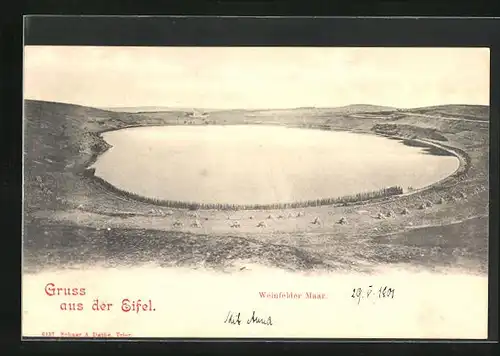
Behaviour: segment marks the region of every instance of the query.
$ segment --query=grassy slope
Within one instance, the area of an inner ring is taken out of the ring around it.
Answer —
[[[408,197],[385,203],[370,204],[365,207],[330,209],[326,208],[308,209],[304,218],[291,221],[270,221],[268,230],[255,232],[255,221],[241,215],[242,227],[239,231],[228,231],[227,223],[213,213],[202,232],[187,227],[181,231],[171,231],[171,219],[185,217],[185,212],[175,211],[172,218],[156,217],[151,206],[114,196],[79,175],[86,164],[108,147],[97,135],[99,131],[139,124],[175,124],[180,113],[130,114],[101,110],[66,104],[27,101],[25,111],[25,199],[27,229],[25,259],[27,268],[39,265],[75,262],[80,259],[103,258],[109,262],[152,258],[173,264],[195,263],[218,266],[246,258],[256,259],[260,262],[287,268],[361,268],[366,264],[411,262],[426,265],[457,265],[481,271],[486,269],[487,220],[469,217],[486,215],[488,207],[487,183],[488,165],[488,128],[485,124],[407,116],[382,113],[378,116],[351,116],[341,110],[304,108],[296,111],[261,112],[253,117],[243,110],[210,114],[234,124],[249,122],[269,122],[293,125],[310,125],[357,131],[370,131],[375,124],[388,123],[413,127],[428,127],[444,135],[449,145],[463,149],[470,155],[473,165],[467,176],[445,192],[449,195],[466,192],[469,198],[418,212],[416,206],[424,199],[437,199],[437,193],[432,191],[417,197]],[[484,118],[485,107],[446,107],[438,107],[439,113],[457,116],[463,108],[469,117]],[[378,221],[371,217],[375,212],[400,209],[404,206],[411,208],[412,216]],[[311,216],[318,216],[331,227],[312,229],[309,223]],[[341,216],[349,216],[349,226],[336,226],[335,221]],[[138,216],[130,218],[109,216],[131,211]],[[93,212],[88,214],[74,209],[83,204]],[[369,209],[370,215],[355,213],[361,209]],[[459,221],[437,229],[433,226]],[[105,226],[113,226],[112,232],[106,231]],[[420,135],[426,130],[414,129]],[[437,112],[432,108],[421,112]],[[425,241],[435,241],[426,246]]]
[[[435,106],[405,110],[407,112],[447,117],[458,117],[462,118],[489,121],[489,106],[473,105],[441,105],[439,106]]]
[[[124,126],[137,120],[134,115],[110,112],[76,105],[36,101],[26,101],[24,113],[24,164],[25,176],[24,183],[26,187],[25,206],[28,211],[39,208],[54,208],[61,207],[64,197],[71,194],[76,187],[77,182],[75,178],[97,154],[107,149],[107,144],[99,138],[98,132],[111,128]]]

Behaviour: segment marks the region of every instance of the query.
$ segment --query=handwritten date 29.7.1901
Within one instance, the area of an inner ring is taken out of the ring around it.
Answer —
[[[395,295],[395,289],[387,286],[375,287],[371,285],[366,288],[353,288],[351,298],[355,299],[358,305],[361,301],[361,300],[365,299],[374,301],[377,299],[394,299]]]

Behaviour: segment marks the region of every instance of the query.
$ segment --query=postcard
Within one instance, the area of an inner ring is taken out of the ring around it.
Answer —
[[[24,46],[22,337],[81,338],[299,338],[487,339],[488,325],[489,115],[489,48],[308,47],[220,47],[36,46]]]

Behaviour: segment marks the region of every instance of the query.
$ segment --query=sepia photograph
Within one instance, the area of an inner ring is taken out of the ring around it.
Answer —
[[[489,133],[490,59],[489,48],[315,47],[218,47],[38,46],[24,46],[23,103],[23,203],[22,327],[24,337],[118,338],[143,337],[178,338],[444,338],[487,339],[488,310]]]

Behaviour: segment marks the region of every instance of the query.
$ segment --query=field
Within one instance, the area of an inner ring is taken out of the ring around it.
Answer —
[[[331,109],[301,108],[293,110],[251,111],[238,110],[210,112],[208,117],[192,117],[181,111],[125,113],[50,102],[26,101],[25,120],[24,267],[27,272],[70,265],[79,266],[92,262],[110,265],[156,262],[162,265],[231,269],[251,262],[293,270],[355,270],[368,272],[381,264],[402,266],[415,265],[437,270],[453,268],[463,269],[470,273],[485,273],[487,268],[488,222],[488,160],[489,128],[487,107],[454,105],[406,110],[360,105]],[[444,154],[457,154],[461,160],[461,168],[452,176],[427,189],[375,200],[346,202],[342,204],[268,210],[206,210],[166,208],[114,192],[85,172],[98,156],[109,148],[99,134],[106,131],[135,126],[156,125],[179,125],[246,124],[282,125],[379,134],[411,144],[419,143]]]

